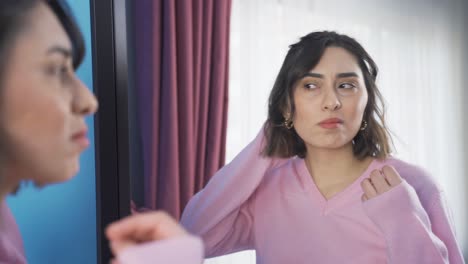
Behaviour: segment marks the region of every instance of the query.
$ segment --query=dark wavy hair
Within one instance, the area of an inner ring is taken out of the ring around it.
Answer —
[[[75,69],[80,65],[85,53],[85,49],[84,40],[75,20],[68,5],[65,1],[57,0],[1,0],[0,3],[0,80],[7,66],[11,49],[14,45],[16,38],[28,25],[28,23],[33,23],[30,19],[30,12],[41,2],[42,2],[48,5],[56,16],[65,30],[72,43],[73,61],[73,65]]]
[[[369,156],[379,158],[386,158],[390,153],[390,143],[391,139],[384,119],[385,107],[383,98],[376,84],[378,68],[375,62],[359,43],[354,39],[348,36],[328,31],[321,32],[314,32],[300,38],[299,42],[291,45],[277,77],[269,97],[268,112],[268,118],[265,124],[264,129],[266,140],[266,144],[263,150],[263,156],[288,157],[297,156],[302,158],[306,157],[306,145],[293,128],[288,130],[283,124],[285,122],[284,113],[289,110],[292,118],[295,113],[295,106],[293,98],[293,94],[296,83],[307,73],[318,64],[327,47],[338,47],[343,48],[354,55],[363,74],[368,96],[368,100],[362,120],[368,122],[365,130],[358,133],[353,140],[353,151],[358,160]]]

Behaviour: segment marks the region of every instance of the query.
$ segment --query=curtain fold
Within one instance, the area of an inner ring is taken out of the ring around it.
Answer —
[[[135,1],[135,30],[136,46],[135,58],[139,127],[142,144],[144,175],[144,204],[140,205],[148,208],[165,210],[178,219],[184,207],[193,194],[199,191],[216,171],[224,164],[227,116],[228,89],[229,41],[229,28],[231,5],[231,0],[216,1],[211,0],[187,1],[171,0],[151,1]]]

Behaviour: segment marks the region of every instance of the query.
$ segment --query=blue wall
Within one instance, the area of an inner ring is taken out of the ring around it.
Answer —
[[[15,216],[23,236],[27,258],[30,264],[92,264],[97,262],[96,215],[95,170],[94,139],[94,127],[92,118],[88,118],[87,123],[90,129],[89,134],[92,146],[81,156],[81,171],[74,179],[66,183],[50,186],[39,190],[32,186],[23,187],[17,196],[8,197],[7,201]],[[82,0],[68,0],[85,38],[87,51],[85,59],[78,71],[78,75],[91,90],[93,81],[92,76],[91,40],[90,15],[90,1]]]

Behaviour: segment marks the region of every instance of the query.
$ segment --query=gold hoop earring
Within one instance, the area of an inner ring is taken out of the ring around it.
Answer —
[[[367,127],[368,125],[367,121],[363,120],[362,123],[360,130],[360,131],[364,131]]]
[[[288,118],[287,117],[283,123],[283,126],[289,130],[292,129],[293,125],[293,123],[291,119]]]

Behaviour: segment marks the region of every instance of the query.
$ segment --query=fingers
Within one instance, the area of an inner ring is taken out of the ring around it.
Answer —
[[[107,237],[111,240],[122,239],[128,237],[139,237],[144,236],[149,233],[153,232],[158,228],[158,224],[164,216],[160,213],[156,212],[154,213],[149,213],[134,215],[125,218],[112,224],[107,227],[106,232]]]
[[[361,199],[362,201],[366,201],[386,192],[401,183],[402,181],[401,177],[395,169],[394,167],[390,166],[385,166],[380,170],[375,170],[370,174],[369,178],[364,179],[361,183],[361,186],[364,192],[364,193]]]
[[[370,179],[368,177],[361,182],[361,186],[367,199],[370,199],[376,196],[377,196],[377,192],[373,185],[372,184]]]
[[[151,216],[147,214],[140,214],[138,215],[130,216],[109,225],[106,230],[106,235],[109,240],[122,240],[127,237],[131,237],[136,234],[141,233],[141,230],[148,229],[147,225],[148,226],[152,220]]]
[[[144,213],[136,215],[132,215],[110,225],[106,230],[106,234],[109,240],[121,242],[124,241],[131,241],[137,243],[170,238],[187,234],[185,230],[170,216],[166,213],[161,211]]]
[[[375,189],[377,193],[377,194],[381,194],[389,190],[390,189],[390,185],[389,184],[385,178],[383,174],[380,170],[375,170],[371,173],[370,178],[371,182]]]
[[[106,230],[106,235],[110,242],[110,247],[114,255],[116,256],[123,250],[131,246],[146,242],[171,238],[179,236],[187,235],[187,232],[178,223],[178,222],[166,213],[161,211],[156,211],[129,216],[108,226]]]
[[[384,166],[382,169],[382,171],[386,178],[388,183],[393,187],[396,186],[402,182],[402,179],[398,172],[396,171],[394,167],[390,166]]]
[[[363,194],[361,198],[362,202],[364,202],[368,200],[369,199],[366,194]]]

